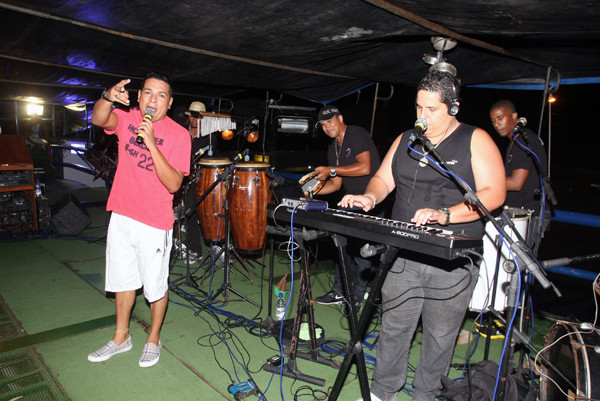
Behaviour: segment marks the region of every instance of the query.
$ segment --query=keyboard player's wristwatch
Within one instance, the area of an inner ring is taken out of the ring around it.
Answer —
[[[437,223],[443,226],[448,226],[450,223],[450,209],[448,208],[442,208],[438,210],[444,214],[445,214],[446,218],[446,222],[443,224],[439,222]]]

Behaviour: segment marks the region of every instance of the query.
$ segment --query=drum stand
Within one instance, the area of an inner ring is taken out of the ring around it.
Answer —
[[[178,283],[182,281],[189,286],[198,289],[192,272],[190,266],[190,253],[189,228],[187,222],[187,220],[196,210],[188,211],[188,195],[191,185],[196,182],[196,177],[183,186],[183,212],[182,216],[177,216],[176,223],[177,227],[173,237],[176,246],[171,250],[171,257],[177,260],[184,259],[186,260],[186,274],[183,276],[169,283],[170,286],[175,287],[179,285]],[[182,226],[187,228],[185,229],[186,235],[185,241],[181,241]],[[178,238],[179,243],[175,242]]]
[[[222,285],[196,313],[194,314],[197,315],[210,305],[214,303],[219,295],[223,292],[223,302],[227,302],[229,298],[229,292],[232,292],[244,300],[260,308],[260,305],[243,295],[232,287],[230,280],[231,264],[231,253],[233,252],[235,256],[246,269],[250,275],[250,273],[247,267],[243,262],[231,244],[230,233],[229,207],[228,202],[229,185],[225,184],[226,194],[224,202],[224,212],[225,228],[224,257],[224,281]],[[196,205],[200,203],[214,188],[222,179],[219,179],[214,182],[197,201]],[[227,183],[229,181],[228,177],[233,170],[234,162],[232,162],[230,168],[222,173],[222,177],[226,178]]]

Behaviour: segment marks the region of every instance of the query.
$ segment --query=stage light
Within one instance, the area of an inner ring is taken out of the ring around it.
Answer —
[[[548,101],[549,103],[553,103],[556,102],[557,99],[551,94],[549,94],[548,97]]]
[[[38,104],[30,103],[27,106],[27,115],[31,116],[34,115],[42,116],[43,115],[44,107],[42,104]]]
[[[258,126],[254,124],[251,124],[244,135],[245,138],[247,142],[252,143],[256,142],[258,140],[259,136],[258,130]]]
[[[234,136],[235,135],[233,130],[228,129],[222,131],[221,134],[222,139],[227,140],[231,140]]]
[[[252,143],[256,142],[259,138],[259,133],[258,120],[254,119],[245,123],[242,129],[235,131],[229,129],[221,131],[221,137],[225,140],[229,140],[233,139],[237,135],[241,135],[247,142]]]

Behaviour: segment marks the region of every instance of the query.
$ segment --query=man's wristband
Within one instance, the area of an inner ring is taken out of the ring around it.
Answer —
[[[373,206],[374,208],[377,202],[376,197],[374,195],[370,194],[364,194],[363,196],[367,197],[371,199],[373,203]]]
[[[111,104],[115,102],[111,100],[108,96],[108,91],[106,88],[102,93],[101,97],[105,100],[111,103]]]

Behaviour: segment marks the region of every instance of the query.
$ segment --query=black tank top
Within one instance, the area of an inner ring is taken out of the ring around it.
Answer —
[[[455,205],[464,201],[463,190],[459,187],[454,178],[439,168],[430,159],[424,167],[418,163],[423,156],[408,149],[408,142],[411,130],[404,133],[392,161],[392,171],[396,186],[396,195],[392,215],[392,219],[409,222],[416,210],[424,208],[438,209]],[[462,123],[455,131],[441,142],[436,148],[446,162],[451,171],[468,184],[472,190],[476,191],[475,183],[471,163],[471,151],[470,146],[473,133],[476,128]],[[483,220],[479,219],[473,222],[453,224],[445,228],[457,233],[462,233],[470,237],[482,238],[484,230]],[[424,153],[420,140],[411,145],[417,151]],[[438,225],[428,225],[428,227],[441,227]],[[436,159],[430,154],[431,159]]]

